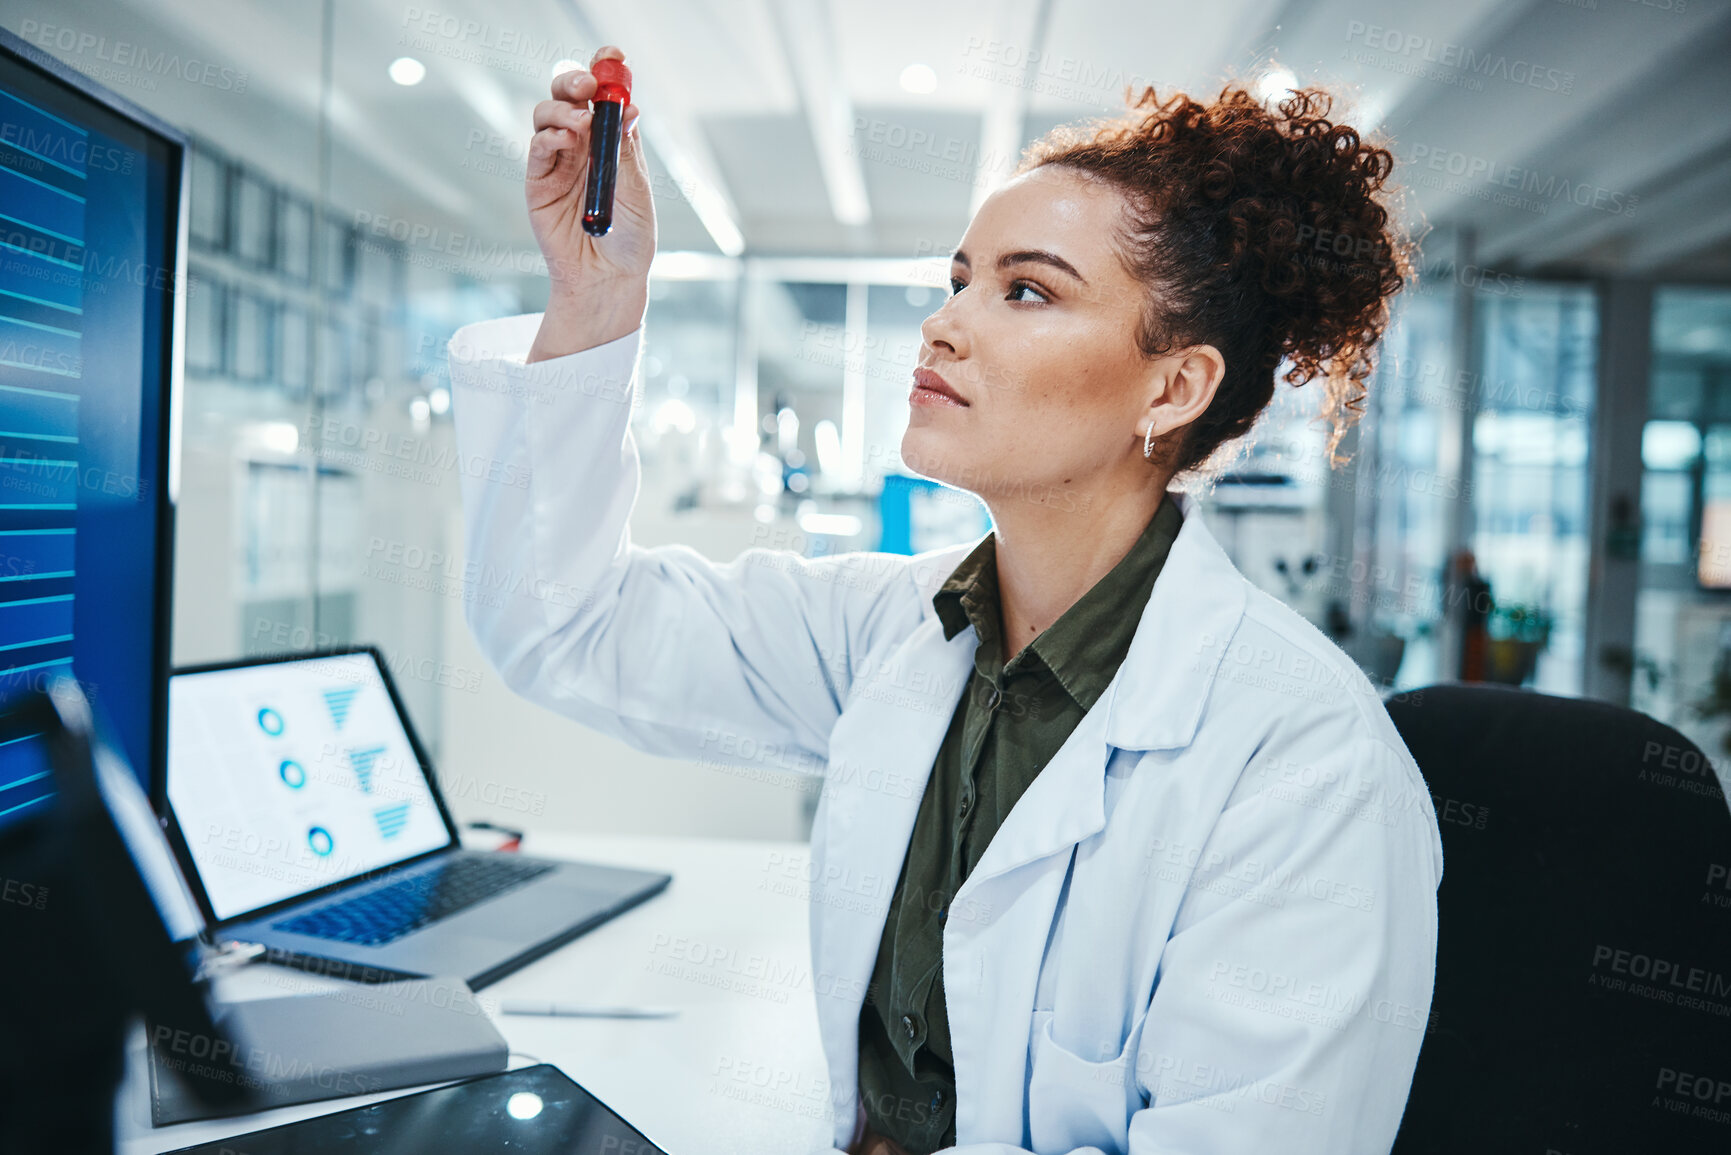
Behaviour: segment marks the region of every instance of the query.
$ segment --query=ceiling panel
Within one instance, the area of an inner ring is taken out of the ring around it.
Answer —
[[[726,181],[744,216],[764,220],[829,217],[829,206],[816,154],[802,117],[793,113],[746,115],[719,113],[706,116],[702,122]]]
[[[1119,110],[1124,85],[1148,83],[1210,95],[1224,78],[1282,68],[1341,93],[1345,115],[1391,134],[1414,210],[1434,226],[1470,225],[1485,256],[1511,268],[1731,277],[1731,176],[1724,156],[1731,147],[1731,5],[1721,0],[1665,6],[1628,0],[1389,0],[1253,0],[1208,4],[1161,0],[999,0],[977,3],[862,0],[443,0],[435,8],[385,0],[337,3],[332,187],[338,206],[520,245],[532,244],[522,210],[521,163],[532,111],[561,56],[584,60],[603,39],[628,49],[654,147],[664,247],[713,249],[716,242],[679,191],[696,174],[743,230],[748,251],[905,254],[909,245],[950,243],[965,225],[981,156],[1009,168],[1015,148],[1056,123]],[[244,94],[125,73],[83,48],[64,56],[287,184],[316,188],[320,2],[310,0],[8,0],[0,23],[46,22],[217,62],[250,78]],[[808,106],[825,86],[796,83],[785,16],[783,2],[823,4],[836,96],[853,108],[844,151],[863,179],[870,222],[843,227],[817,159]],[[411,89],[390,82],[385,66],[404,53],[426,63],[427,79]],[[929,94],[904,90],[901,71],[912,63],[931,67],[937,84]],[[1609,213],[1606,200],[1638,208]]]

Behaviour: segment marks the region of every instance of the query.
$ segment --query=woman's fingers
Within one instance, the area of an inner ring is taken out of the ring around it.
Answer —
[[[559,150],[575,143],[569,140],[569,130],[559,129],[545,129],[532,135],[525,164],[525,176],[528,181],[535,182],[545,179],[557,166]]]
[[[555,75],[550,87],[551,98],[561,101],[587,102],[593,97],[598,86],[591,72],[581,69],[576,69]]]
[[[587,130],[592,114],[588,108],[581,108],[565,101],[549,100],[537,103],[533,113],[533,127],[538,131],[545,128],[560,127],[575,130]]]

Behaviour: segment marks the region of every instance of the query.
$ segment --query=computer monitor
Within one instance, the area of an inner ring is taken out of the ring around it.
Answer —
[[[147,783],[164,760],[175,468],[173,452],[184,279],[184,135],[11,34],[0,29],[0,700],[69,672],[100,712],[136,774]],[[21,781],[0,769],[0,828],[43,804],[50,787],[46,777]]]

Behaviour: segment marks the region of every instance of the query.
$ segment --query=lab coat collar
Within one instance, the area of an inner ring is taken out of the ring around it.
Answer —
[[[1140,619],[1127,655],[1105,696],[1105,741],[1114,747],[1133,750],[1179,749],[1190,744],[1198,729],[1204,705],[1228,643],[1247,605],[1246,583],[1203,520],[1197,499],[1191,493],[1172,491],[1185,518]],[[918,571],[925,617],[938,617],[931,599],[952,571],[940,565]],[[979,540],[945,552],[958,564]]]

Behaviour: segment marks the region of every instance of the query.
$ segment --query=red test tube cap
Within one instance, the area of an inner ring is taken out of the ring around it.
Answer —
[[[621,61],[609,58],[597,61],[591,70],[599,85],[595,100],[618,102],[623,105],[629,103],[632,80],[630,69]]]

